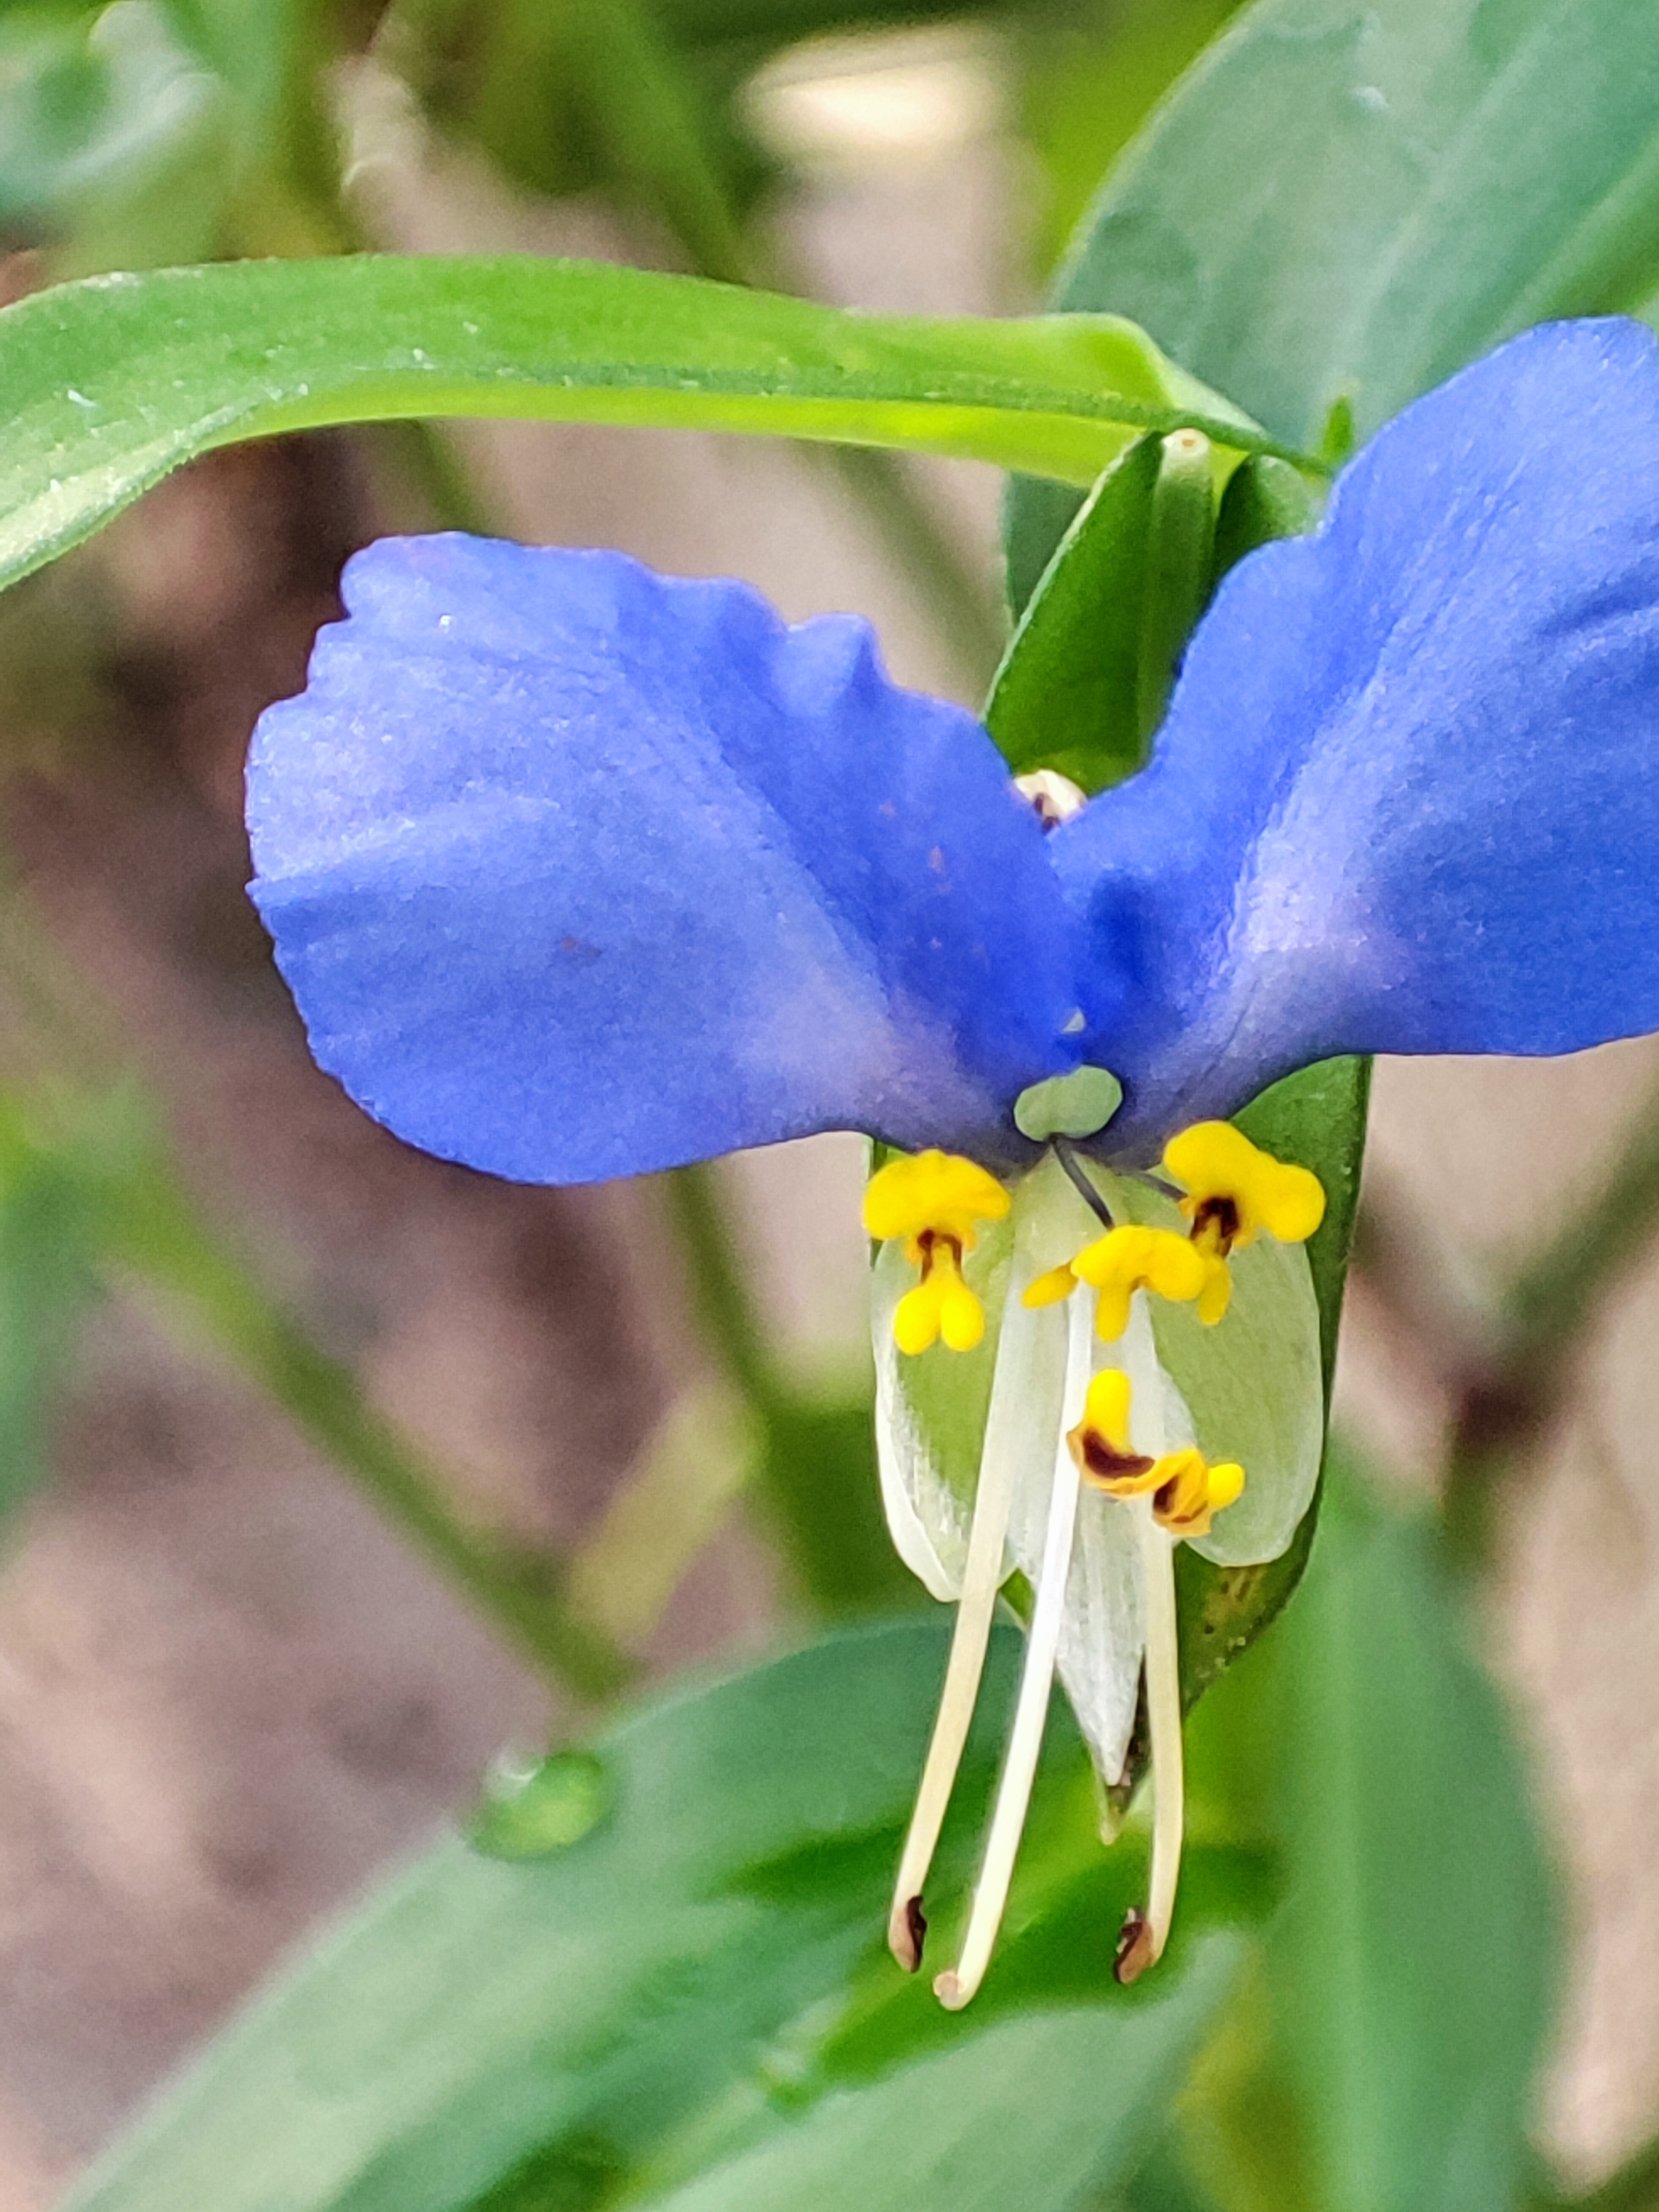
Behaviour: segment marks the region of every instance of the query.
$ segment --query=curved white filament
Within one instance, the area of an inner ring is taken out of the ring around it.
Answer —
[[[1082,1419],[1091,1358],[1091,1316],[1089,1299],[1073,1296],[1069,1305],[1069,1327],[1061,1425],[1055,1454],[1043,1553],[1018,1702],[985,1850],[958,1965],[935,1978],[934,1991],[947,2009],[959,2009],[970,2002],[983,1978],[1006,1905],[1035,1777],[1051,1689],[1065,1602],[1080,1480],[1066,1442],[1066,1431]]]

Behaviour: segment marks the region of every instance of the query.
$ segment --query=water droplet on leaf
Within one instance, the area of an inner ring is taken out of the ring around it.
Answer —
[[[487,1855],[509,1860],[530,1859],[550,1854],[579,1842],[606,1815],[611,1802],[611,1778],[602,1760],[589,1750],[562,1750],[533,1765],[504,1759],[490,1771],[482,1800],[467,1826],[467,1837],[474,1848]]]

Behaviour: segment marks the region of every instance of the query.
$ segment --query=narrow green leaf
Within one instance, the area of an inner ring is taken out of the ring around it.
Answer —
[[[1208,599],[1214,545],[1215,501],[1212,453],[1207,441],[1189,433],[1162,440],[1159,474],[1152,507],[1137,684],[1137,718],[1143,758],[1162,722],[1186,643]]]
[[[1192,424],[1241,450],[1278,450],[1158,356],[1133,326],[1109,316],[936,322],[858,315],[793,299],[610,265],[531,258],[350,257],[333,260],[250,263],[91,280],[36,295],[0,313],[0,410],[9,428],[0,468],[0,582],[13,580],[79,541],[186,459],[242,438],[331,423],[431,416],[515,416],[763,433],[955,454],[1089,483],[1139,428]]]
[[[1024,2212],[1065,2212],[1124,2172],[1163,2118],[1242,1955],[1238,1921],[1260,1909],[1261,1887],[1198,1854],[1177,1948],[1139,1990],[1120,1992],[1109,1973],[1122,1882],[1144,1879],[1144,1863],[1100,1853],[1080,1746],[1058,1716],[1012,1926],[1017,2000],[949,2016],[884,1956],[887,1889],[944,1662],[944,1635],[930,1623],[844,1636],[713,1689],[672,1695],[593,1747],[602,1817],[548,1857],[508,1863],[449,1843],[398,1877],[235,2023],[73,2195],[77,2212],[546,2212],[546,2207],[856,2204],[916,2212],[1018,2202]],[[946,1832],[939,1894],[955,1912],[994,1769],[998,1712],[1009,1695],[1022,1639],[997,1637],[986,1692],[990,1725],[975,1731],[963,1775],[965,1819]]]

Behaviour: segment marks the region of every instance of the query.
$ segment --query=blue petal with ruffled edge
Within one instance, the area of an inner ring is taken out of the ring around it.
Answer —
[[[1231,573],[1194,637],[1151,765],[1055,833],[1050,849],[1087,932],[1085,1055],[1123,1076],[1129,1096],[1109,1135],[1116,1151],[1145,1152],[1173,1127],[1232,1110],[1270,1079],[1340,1051],[1559,1053],[1659,1027],[1659,370],[1653,334],[1632,322],[1609,320],[1544,326],[1526,334],[1405,410],[1345,472],[1316,538],[1263,548]]]
[[[375,1118],[427,1150],[519,1181],[574,1182],[636,1173],[830,1127],[863,1128],[910,1148],[933,1143],[993,1159],[1030,1155],[1009,1116],[1018,1091],[1077,1060],[1070,926],[1035,815],[1011,791],[1002,758],[968,714],[892,685],[863,622],[831,617],[790,628],[742,584],[662,579],[617,553],[535,549],[457,536],[381,542],[352,560],[343,586],[350,618],[320,635],[306,691],[261,718],[248,768],[256,897],[320,1061]]]

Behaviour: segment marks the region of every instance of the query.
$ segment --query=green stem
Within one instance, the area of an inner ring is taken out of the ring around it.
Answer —
[[[892,1607],[913,1600],[915,1589],[892,1549],[880,1505],[868,1407],[862,1401],[822,1405],[798,1395],[777,1369],[744,1285],[741,1259],[719,1194],[716,1170],[705,1166],[682,1169],[665,1180],[670,1212],[685,1260],[704,1339],[727,1379],[742,1393],[762,1431],[754,1477],[756,1488],[805,1601],[826,1618]]]
[[[746,232],[714,143],[707,110],[670,40],[638,0],[578,0],[562,32],[585,100],[618,183],[672,233],[696,273],[726,282],[798,292],[804,289],[780,256]],[[1006,642],[1004,621],[993,591],[963,558],[947,530],[909,479],[900,458],[878,449],[802,447],[815,466],[832,471],[858,504],[893,562],[915,580],[944,640],[977,690],[988,688]]]
[[[1564,1376],[1577,1358],[1613,1291],[1659,1229],[1659,1088],[1655,1088],[1636,1116],[1630,1136],[1596,1195],[1518,1270],[1495,1304],[1486,1348],[1456,1377],[1459,1401],[1448,1467],[1444,1515],[1453,1551],[1469,1562],[1483,1558],[1489,1548],[1494,1496],[1547,1424]]]
[[[135,1278],[186,1314],[337,1463],[539,1669],[588,1698],[604,1698],[625,1685],[634,1670],[615,1645],[573,1613],[562,1599],[563,1562],[544,1549],[529,1550],[464,1528],[453,1514],[442,1481],[393,1426],[368,1406],[356,1376],[316,1346],[212,1236],[165,1166],[148,1160],[111,1182],[106,1193],[107,1251],[117,1271]]]
[[[763,1421],[771,1424],[788,1399],[758,1325],[744,1285],[737,1247],[717,1186],[717,1170],[707,1164],[684,1168],[664,1178],[671,1218],[690,1272],[699,1326],[722,1367]]]

